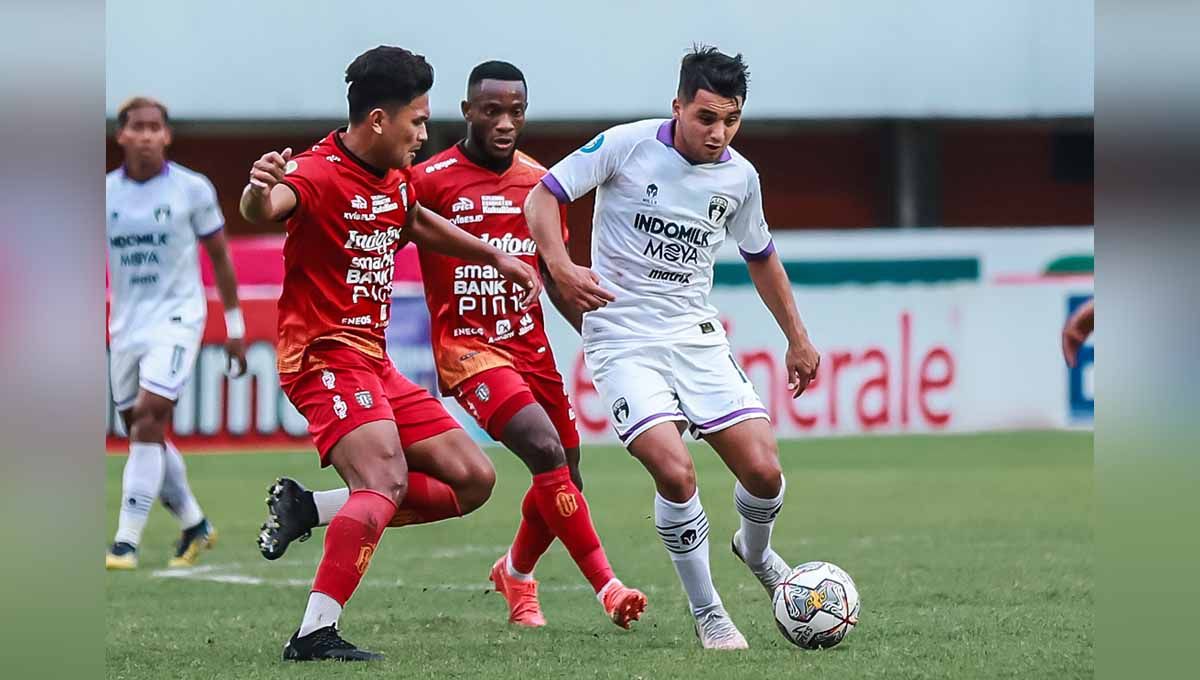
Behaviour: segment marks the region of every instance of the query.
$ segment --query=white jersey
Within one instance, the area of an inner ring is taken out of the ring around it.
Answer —
[[[112,298],[109,325],[112,349],[119,350],[154,337],[166,327],[186,328],[202,333],[206,315],[206,302],[198,265],[197,238],[214,234],[223,227],[223,217],[218,204],[214,187],[205,176],[169,161],[161,173],[142,183],[126,177],[122,167],[106,175],[106,196],[108,260]]]
[[[709,300],[716,254],[729,233],[747,258],[764,257],[774,251],[763,213],[758,175],[752,164],[730,147],[715,163],[692,164],[672,146],[674,127],[672,119],[652,119],[612,127],[552,167],[542,182],[563,202],[574,201],[597,187],[592,234],[592,268],[617,300],[584,316],[583,335],[585,346],[592,347],[662,340],[725,343],[724,331]]]

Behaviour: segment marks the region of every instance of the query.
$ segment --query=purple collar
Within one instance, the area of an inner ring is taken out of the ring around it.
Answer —
[[[159,177],[169,174],[170,162],[164,159],[163,165],[160,171],[146,180],[142,181],[135,180],[128,175],[126,166],[123,162],[120,168],[121,174],[127,179],[136,183],[143,184]]]
[[[675,119],[673,118],[666,121],[659,126],[656,136],[657,140],[669,147],[674,148],[673,144],[673,140],[675,128]],[[717,163],[725,162],[731,160],[731,153],[727,147],[716,162]],[[695,165],[702,163],[693,163],[689,160],[688,162]]]

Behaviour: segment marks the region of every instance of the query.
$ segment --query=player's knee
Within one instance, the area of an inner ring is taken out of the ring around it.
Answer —
[[[689,500],[696,492],[696,476],[694,467],[689,458],[667,461],[656,467],[654,475],[657,487],[664,497],[674,502],[683,502]]]
[[[772,441],[760,444],[755,447],[751,459],[751,463],[745,470],[743,474],[744,479],[740,480],[745,488],[756,496],[767,498],[777,496],[782,486],[782,471],[778,455],[776,444]]]
[[[402,451],[397,441],[396,445],[389,445],[381,447],[373,458],[370,467],[370,471],[362,475],[365,487],[386,496],[399,506],[408,492],[408,479],[407,468]]]
[[[139,409],[135,408],[129,420],[129,435],[132,441],[149,442],[163,442],[165,435],[166,417],[169,413],[165,414],[154,408]]]
[[[472,460],[465,468],[463,477],[455,488],[460,510],[465,515],[483,506],[490,497],[495,486],[496,476],[494,468],[486,457],[481,454],[477,460]]]
[[[535,473],[548,471],[561,467],[567,463],[565,452],[556,433],[552,431],[534,431],[530,433],[524,447],[528,462]]]

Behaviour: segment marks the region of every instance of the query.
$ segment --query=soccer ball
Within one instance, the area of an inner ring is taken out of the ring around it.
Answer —
[[[828,562],[814,561],[797,566],[775,590],[772,600],[777,626],[785,638],[797,646],[807,649],[828,648],[839,644],[858,622],[860,603],[858,592],[852,579],[844,570]]]

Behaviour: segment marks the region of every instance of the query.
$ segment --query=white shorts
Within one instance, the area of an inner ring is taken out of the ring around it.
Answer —
[[[688,422],[695,437],[720,431],[742,421],[754,418],[768,418],[768,413],[752,385],[734,359],[727,344],[681,344],[585,349],[585,359],[598,392],[611,412],[614,430],[625,445],[654,425],[668,421]]]
[[[200,347],[201,334],[188,330],[179,329],[173,332],[162,333],[155,340],[134,344],[121,350],[111,350],[110,355],[110,382],[113,400],[118,411],[123,411],[133,406],[140,388],[173,401],[177,401],[181,389],[191,375]]]

